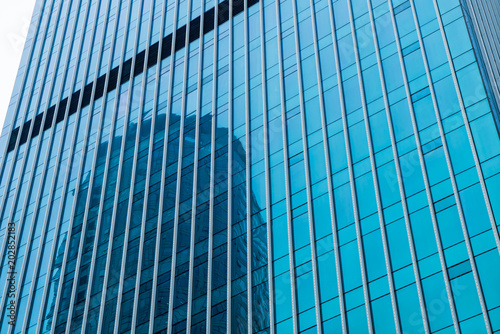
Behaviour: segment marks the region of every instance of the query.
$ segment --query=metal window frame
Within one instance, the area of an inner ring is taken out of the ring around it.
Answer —
[[[267,240],[268,278],[269,300],[269,328],[270,334],[275,334],[275,322],[274,281],[274,274],[272,254],[272,224],[271,201],[270,165],[269,138],[269,126],[267,102],[266,60],[266,50],[265,35],[264,12],[264,1],[260,1],[259,5],[260,17],[260,36],[261,58],[262,91],[263,113],[262,118],[263,118],[264,146],[265,189],[266,191],[266,218]]]
[[[231,333],[232,327],[232,215],[232,198],[233,178],[232,171],[233,147],[232,143],[233,131],[233,37],[233,0],[230,0],[228,27],[228,37],[229,41],[228,54],[228,131],[228,181],[227,216],[227,223],[228,227],[227,232],[227,277],[226,300],[227,305],[226,316],[227,316],[226,327],[227,331]]]
[[[204,51],[203,44],[204,36],[200,34],[198,50],[197,103],[196,107],[195,144],[194,151],[193,174],[192,206],[191,209],[191,231],[189,263],[189,269],[187,305],[187,316],[186,333],[191,334],[192,316],[192,303],[194,270],[195,250],[195,238],[196,231],[198,180],[199,156],[200,129],[202,86],[203,57]],[[201,0],[201,6],[200,25],[199,30],[203,29],[204,23],[204,12],[205,4],[204,0]],[[188,18],[192,10],[188,10]]]
[[[314,221],[313,199],[312,197],[309,153],[308,142],[308,135],[306,125],[305,107],[301,58],[301,51],[299,37],[299,29],[297,5],[296,0],[292,0],[293,22],[295,41],[295,48],[298,84],[302,139],[304,159],[304,163],[306,190],[308,213],[309,240],[311,249],[311,257],[313,281],[315,308],[317,332],[319,334],[323,333],[322,325],[321,304],[319,293],[319,283],[317,258],[316,241]]]
[[[212,84],[212,99],[211,138],[210,183],[209,223],[208,242],[208,253],[207,276],[207,293],[206,316],[206,334],[211,334],[212,303],[212,282],[213,260],[213,232],[214,210],[215,178],[215,169],[216,133],[217,87],[217,83],[218,47],[218,5],[215,3],[214,30],[214,40]],[[206,0],[202,0],[204,4]]]
[[[283,160],[285,180],[285,194],[287,222],[287,230],[289,258],[290,278],[292,310],[292,316],[293,330],[294,334],[298,333],[297,297],[296,290],[295,257],[293,244],[292,211],[290,181],[288,144],[287,135],[286,110],[286,99],[285,95],[283,61],[282,39],[280,1],[275,1],[276,11],[276,24],[278,52],[278,58],[280,89],[280,99],[282,127],[283,153]]]
[[[175,53],[176,27],[178,23],[179,0],[174,0],[174,16],[172,24],[172,37],[171,52],[169,68],[169,77],[167,103],[164,138],[163,149],[162,170],[160,190],[160,196],[157,231],[157,241],[155,253],[152,296],[152,302],[150,316],[150,323],[149,330],[151,333],[154,329],[156,306],[157,285],[159,264],[163,217],[163,201],[165,189],[166,171],[167,158],[168,150],[168,137],[170,125],[170,116],[172,108],[172,92],[174,75]],[[164,34],[166,15],[166,7],[163,10],[163,19],[161,25],[161,34]],[[171,321],[170,315],[171,313],[169,304],[168,318],[168,322],[167,326],[169,326]]]
[[[168,322],[167,333],[172,334],[173,323],[172,325],[174,307],[175,285],[177,262],[177,254],[178,232],[179,221],[180,199],[181,186],[182,178],[184,142],[185,123],[186,113],[186,107],[187,75],[189,63],[189,44],[188,39],[190,28],[190,21],[188,20],[191,14],[191,8],[192,0],[187,0],[186,19],[187,19],[186,30],[186,45],[183,58],[184,59],[182,88],[182,102],[180,119],[179,142],[179,149],[177,167],[176,200],[175,201],[174,225],[173,236],[171,272],[169,300]]]
[[[251,130],[250,123],[251,119],[250,112],[250,91],[249,62],[249,25],[247,0],[244,0],[244,52],[245,70],[244,74],[245,80],[244,87],[245,85],[245,126],[246,164],[245,168],[246,178],[245,182],[246,186],[246,245],[247,289],[247,329],[249,334],[253,334],[253,305],[252,282],[252,209],[251,200],[252,196],[251,177]]]

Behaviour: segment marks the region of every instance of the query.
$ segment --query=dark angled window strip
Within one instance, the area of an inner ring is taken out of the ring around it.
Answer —
[[[122,70],[121,77],[118,78],[119,66],[113,69],[108,73],[100,77],[94,82],[87,84],[83,89],[83,96],[80,108],[82,108],[89,105],[93,89],[95,84],[95,94],[94,99],[101,98],[104,94],[106,75],[109,78],[107,92],[113,91],[118,86],[118,79],[120,85],[127,82],[133,77],[143,74],[145,57],[146,52],[143,50],[135,56],[135,64],[133,76],[131,74],[132,62],[133,58],[129,59],[122,64]],[[192,42],[214,29],[215,7],[204,13],[204,24],[200,30],[201,17],[197,17],[190,22],[190,29],[188,43]],[[47,115],[43,127],[43,131],[49,129],[52,125],[54,114],[56,114],[56,124],[65,119],[65,113],[68,101],[67,97],[61,100],[56,110],[56,105],[49,107],[45,112]],[[18,135],[21,134],[19,145],[26,143],[28,139],[28,135],[32,120],[29,120],[22,125],[22,129],[19,127],[15,128],[11,133],[7,152],[11,152],[15,147]],[[218,20],[217,24],[221,25],[229,20],[229,10],[230,2],[227,0],[218,4]],[[176,32],[175,52],[185,47],[187,26],[186,25],[179,28]],[[153,66],[157,63],[159,48],[159,41],[149,47],[149,52],[147,62],[147,69]],[[173,33],[163,38],[161,53],[161,60],[165,59],[171,55],[171,46]],[[78,109],[78,102],[82,89],[81,89],[72,94],[68,114],[67,116],[74,114]],[[41,132],[43,113],[36,116],[32,133],[30,139],[34,138]],[[244,11],[244,0],[233,0],[233,16],[237,15]],[[260,0],[247,0],[247,7],[255,5]]]

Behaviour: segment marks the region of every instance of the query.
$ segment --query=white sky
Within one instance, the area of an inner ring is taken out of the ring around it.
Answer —
[[[17,73],[32,14],[36,0],[9,0],[2,3],[2,8],[0,12],[0,133],[3,126],[12,91]]]

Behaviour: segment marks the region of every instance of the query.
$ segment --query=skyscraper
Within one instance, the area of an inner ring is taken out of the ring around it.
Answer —
[[[500,121],[499,58],[500,2],[483,0],[70,0],[38,0],[0,142],[0,277],[1,333],[404,333],[500,333]]]

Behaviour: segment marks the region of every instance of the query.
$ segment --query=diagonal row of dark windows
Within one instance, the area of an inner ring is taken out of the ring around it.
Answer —
[[[129,59],[119,66],[115,67],[108,73],[101,76],[94,82],[87,84],[84,88],[79,90],[72,94],[68,114],[65,113],[68,101],[68,97],[60,101],[56,111],[56,105],[51,106],[45,111],[46,117],[44,124],[42,126],[42,121],[44,113],[37,115],[34,120],[33,130],[31,134],[31,139],[37,136],[40,132],[49,129],[52,125],[54,115],[57,123],[61,122],[66,117],[75,113],[78,109],[78,104],[81,93],[83,95],[80,107],[82,108],[90,104],[91,95],[95,84],[95,91],[94,100],[103,96],[105,88],[106,76],[108,80],[107,92],[113,91],[120,84],[128,82],[131,78],[142,74],[144,70],[144,62],[147,61],[147,69],[157,64],[158,52],[161,52],[161,60],[165,59],[170,56],[172,50],[171,45],[173,41],[174,43],[175,52],[185,47],[186,41],[187,25],[177,28],[175,42],[172,33],[162,39],[162,49],[159,51],[159,41],[149,47],[148,60],[145,59],[145,50],[136,55],[135,60],[134,72],[131,73],[133,58]],[[213,30],[215,26],[215,7],[204,13],[204,22],[201,28],[201,17],[197,17],[190,22],[190,27],[188,43],[195,41],[205,34]],[[19,146],[27,142],[30,128],[32,120],[29,120],[20,127],[15,128],[11,133],[7,152],[11,152],[15,147],[17,139],[20,133],[20,139]],[[218,18],[217,25],[221,25],[229,20],[230,1],[226,0],[218,4]],[[244,11],[245,5],[245,0],[232,0],[233,16],[234,16]],[[259,2],[259,0],[247,0],[247,8]],[[122,71],[120,79],[118,76],[120,66],[122,66]]]

